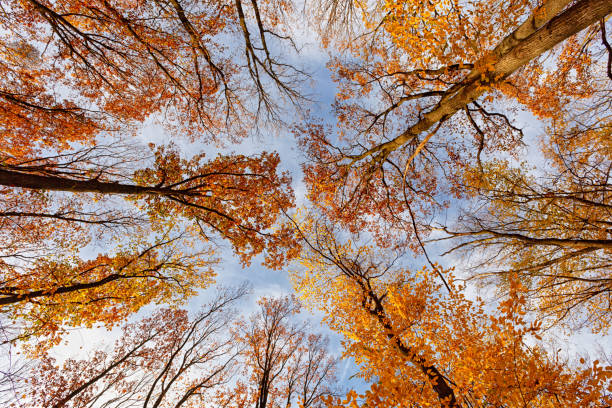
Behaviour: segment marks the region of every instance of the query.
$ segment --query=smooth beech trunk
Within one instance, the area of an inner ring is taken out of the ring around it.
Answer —
[[[477,68],[473,69],[462,82],[448,89],[435,108],[424,115],[422,119],[395,138],[368,150],[361,158],[376,154],[385,156],[409,142],[438,123],[449,118],[488,91],[488,84],[502,81],[527,63],[551,49],[558,44],[581,31],[587,27],[598,22],[612,12],[612,0],[581,0],[558,15],[555,15],[569,2],[565,0],[552,0],[531,16],[511,34],[502,40],[482,64],[474,64],[475,67],[486,66],[493,66],[493,70],[485,72]]]

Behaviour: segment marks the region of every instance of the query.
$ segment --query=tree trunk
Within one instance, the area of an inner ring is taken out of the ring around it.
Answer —
[[[2,294],[0,289],[0,296],[5,296],[0,298],[0,306],[8,305],[46,296],[50,296],[84,290],[99,287],[111,282],[122,278],[127,279],[131,277],[118,274],[112,274],[98,281],[86,283],[79,283],[68,286],[64,286],[53,289],[38,290],[34,291],[15,294]]]
[[[98,181],[94,179],[86,180],[79,180],[54,176],[43,175],[24,173],[10,170],[0,169],[0,185],[39,190],[47,190],[73,192],[87,192],[107,194],[112,194],[135,195],[141,194],[154,195],[162,195],[175,194],[186,195],[185,193],[166,188],[151,187]]]
[[[375,305],[374,309],[365,308],[369,313],[378,320],[379,324],[384,328],[387,338],[395,343],[395,345],[400,352],[423,372],[428,379],[434,391],[437,395],[441,403],[441,408],[462,408],[458,402],[453,389],[449,384],[446,378],[434,365],[430,364],[416,353],[412,348],[402,342],[401,338],[396,335],[396,331],[390,322],[390,320],[387,316],[381,300],[374,291],[368,289],[369,285],[358,281],[358,283],[364,291],[364,297],[372,300]]]
[[[461,84],[451,87],[433,110],[425,114],[423,118],[392,140],[376,146],[359,157],[362,158],[379,153],[384,157],[407,143],[439,122],[449,118],[485,93],[489,84],[500,82],[533,59],[548,51],[558,44],[581,31],[592,24],[596,23],[612,12],[612,0],[581,0],[557,16],[553,17],[568,2],[564,0],[551,0],[542,13],[538,10],[528,20],[502,41],[493,51],[492,60],[487,56],[488,67],[493,65],[493,70],[486,72],[476,69],[472,70]],[[547,23],[540,27],[541,21],[551,17]],[[521,39],[525,34],[530,34],[527,38]],[[477,67],[484,64],[475,64]]]

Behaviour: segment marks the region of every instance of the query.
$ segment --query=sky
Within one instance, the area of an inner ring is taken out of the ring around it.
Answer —
[[[187,302],[186,309],[193,313],[214,296],[219,286],[238,286],[247,281],[251,288],[250,296],[240,302],[240,310],[243,316],[247,316],[257,310],[257,301],[260,297],[285,296],[294,293],[288,271],[295,266],[291,265],[284,269],[275,271],[261,266],[263,256],[255,257],[247,268],[243,268],[234,256],[227,242],[218,240],[220,262],[215,268],[217,275],[215,284]],[[281,157],[280,170],[289,172],[292,177],[292,187],[295,193],[297,207],[308,206],[307,191],[302,179],[301,166],[306,160],[289,129],[252,135],[237,145],[222,147],[176,139],[171,140],[179,145],[182,152],[194,154],[204,150],[210,158],[219,153],[230,153],[255,154],[265,150],[274,149]],[[317,97],[308,107],[309,113],[333,124],[331,109],[335,93],[335,85],[326,66],[327,56],[325,51],[315,47],[315,34],[311,32],[311,37],[304,36],[305,46],[302,50],[302,57],[308,61],[313,79],[309,82],[311,93]],[[587,330],[568,332],[556,330],[546,332],[547,340],[568,345],[562,354],[568,357],[582,357],[594,359],[601,351],[612,347],[612,336],[591,335]],[[67,338],[65,343],[55,349],[54,354],[60,361],[65,358],[86,357],[93,348],[106,347],[120,334],[118,327],[109,332],[103,328],[77,329]],[[526,112],[518,112],[515,123],[525,131],[525,146],[519,159],[535,165],[542,161],[535,138],[544,130],[542,123]],[[443,241],[426,245],[433,261],[445,266],[455,266],[457,276],[463,276],[470,265],[476,263],[478,255],[454,252],[442,257],[441,254],[451,248],[451,242]],[[368,385],[352,376],[359,370],[351,359],[344,359],[339,363],[338,382],[346,389],[352,388],[362,392]],[[338,357],[342,353],[341,337],[321,324],[322,314],[311,314],[305,309],[301,317],[311,321],[316,331],[327,335],[330,339],[330,351]],[[168,134],[159,124],[150,123],[138,137],[144,143],[153,142],[163,144],[170,141]],[[486,298],[491,312],[498,302],[496,294],[491,287],[481,287],[472,284],[466,289],[470,298]],[[437,220],[443,222],[454,218],[459,209],[456,205],[450,207],[446,212],[439,214]],[[158,306],[148,305],[129,320],[134,321],[151,313]],[[404,260],[409,265],[419,268],[427,262],[422,256]],[[304,112],[288,112],[297,122]],[[435,231],[429,238],[434,239],[443,236]]]
[[[281,158],[280,167],[292,175],[292,186],[295,193],[297,207],[307,205],[306,189],[302,179],[301,165],[306,160],[289,129],[282,129],[277,132],[254,134],[235,146],[221,147],[180,140],[171,140],[179,145],[183,152],[197,152],[204,150],[210,158],[219,153],[231,152],[250,154],[272,149],[278,152]],[[252,288],[251,295],[242,302],[241,309],[245,316],[256,310],[256,300],[263,296],[281,296],[293,293],[287,269],[272,271],[261,266],[262,257],[254,258],[250,266],[243,268],[234,257],[228,244],[219,241],[221,262],[215,268],[217,274],[216,285],[227,286],[237,286],[248,280]],[[312,75],[307,84],[307,92],[316,100],[304,106],[304,110],[293,111],[289,105],[287,114],[288,122],[299,119],[307,113],[333,123],[331,106],[335,95],[335,85],[326,64],[328,57],[326,52],[318,47],[319,41],[313,27],[299,26],[296,38],[301,49],[299,59],[306,62],[306,70]],[[103,344],[109,345],[119,333],[117,329],[109,332],[102,328],[76,330],[66,338],[67,342],[56,348],[53,353],[60,359],[71,357],[84,357],[92,349]],[[590,354],[597,351],[597,344],[604,348],[612,347],[612,337],[595,336],[585,331],[570,333],[551,331],[548,335],[568,343],[568,356],[575,351],[580,355]],[[526,136],[524,152],[519,159],[536,164],[541,159],[534,139],[543,129],[542,124],[529,114],[520,113],[515,124],[524,129]],[[449,248],[450,243],[440,243],[427,246],[433,259],[443,265],[456,265],[460,272],[470,261],[456,252],[441,258],[440,254]],[[144,143],[152,142],[161,144],[169,142],[170,137],[163,127],[151,121],[137,138]],[[364,388],[364,384],[351,378],[359,370],[351,360],[344,360],[339,366],[339,382],[347,387]],[[330,336],[332,352],[339,356],[341,351],[340,336],[334,334],[320,324],[321,315],[310,316],[304,311],[304,317],[312,320],[317,330]],[[213,296],[216,290],[214,285],[188,301],[186,308],[193,312]],[[472,285],[469,290],[471,295],[489,297],[494,305],[495,295],[488,289],[480,289]],[[156,306],[146,306],[130,320],[135,320],[150,313]],[[416,265],[422,265],[424,260],[420,257],[410,261]],[[454,207],[446,214],[440,214],[441,219],[458,210]]]
[[[291,175],[296,207],[308,205],[306,188],[303,182],[301,166],[306,160],[289,128],[282,128],[267,132],[256,132],[236,145],[219,146],[173,137],[153,117],[136,137],[143,146],[151,142],[160,145],[171,142],[177,145],[185,157],[205,151],[207,157],[212,158],[218,154],[234,153],[252,155],[265,151],[275,150],[281,159],[278,171],[288,171]],[[220,239],[214,242],[216,252],[221,262],[214,268],[217,274],[215,284],[187,302],[185,308],[193,313],[215,296],[219,286],[238,286],[247,281],[251,288],[250,295],[239,303],[242,316],[248,316],[257,310],[257,299],[264,296],[269,297],[285,296],[294,293],[287,268],[282,270],[271,270],[262,266],[263,256],[256,256],[248,267],[243,268],[234,256],[228,243]],[[299,41],[300,55],[291,57],[306,63],[306,70],[311,76],[307,82],[305,92],[314,97],[312,101],[305,103],[303,111],[286,104],[285,117],[290,121],[298,122],[307,111],[332,122],[331,107],[335,94],[335,85],[326,64],[328,58],[326,52],[318,47],[319,40],[312,28],[300,26],[295,38]],[[120,334],[120,325],[109,331],[104,328],[80,328],[72,330],[61,345],[53,349],[51,354],[60,362],[68,358],[85,358],[95,349],[108,347]],[[346,388],[365,389],[365,383],[351,377],[359,370],[351,359],[346,359],[340,362],[338,369],[338,381]],[[316,331],[330,337],[330,352],[339,357],[341,353],[340,337],[321,324],[322,315],[314,315],[304,309],[301,318],[311,321]],[[131,317],[129,321],[135,321],[150,314],[159,306],[149,304]],[[85,252],[93,255],[104,250],[104,241],[92,243]]]

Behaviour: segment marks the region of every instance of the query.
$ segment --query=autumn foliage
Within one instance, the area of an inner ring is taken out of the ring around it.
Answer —
[[[393,259],[385,259],[374,247],[358,246],[352,241],[340,242],[329,227],[313,225],[309,234],[309,253],[301,260],[302,266],[294,275],[297,289],[311,306],[325,311],[325,321],[331,329],[345,335],[344,354],[353,358],[361,369],[358,374],[373,385],[363,394],[350,393],[345,397],[329,400],[329,406],[351,406],[357,402],[371,406],[383,407],[436,405],[450,407],[487,405],[498,406],[604,406],[610,403],[609,387],[612,370],[596,361],[589,366],[577,369],[558,355],[552,354],[542,346],[534,346],[533,342],[541,339],[542,331],[541,322],[531,321],[526,316],[526,299],[519,280],[511,280],[509,295],[494,311],[489,310],[482,299],[470,300],[465,294],[466,286],[455,281],[452,271],[445,271],[450,291],[446,293],[435,272],[428,267],[414,271],[393,265]]]
[[[112,407],[124,407],[136,404],[158,406],[195,406],[208,398],[207,391],[228,381],[236,354],[231,336],[226,332],[226,327],[231,321],[232,308],[237,300],[244,295],[244,288],[222,292],[196,315],[190,318],[185,310],[161,309],[151,316],[123,327],[121,337],[110,352],[103,349],[94,351],[89,359],[69,359],[59,365],[52,357],[44,357],[35,368],[30,381],[30,393],[23,399],[29,406],[62,407],[84,407],[102,403]]]
[[[595,359],[575,352],[574,345],[557,339],[577,329],[609,340],[612,311],[612,141],[612,49],[609,38],[610,0],[476,1],[231,0],[7,0],[0,8],[0,345],[0,403],[10,407],[170,407],[269,408],[376,407],[609,407],[612,403],[612,358],[605,346]],[[230,264],[248,267],[255,262],[263,273],[288,272],[297,296],[263,296],[249,313],[246,288],[211,288]],[[76,357],[70,349],[72,332],[85,328],[117,337]],[[315,312],[340,340],[340,358],[303,312]],[[292,139],[302,168],[298,172],[284,148],[274,152],[274,138]],[[334,102],[328,107],[313,103],[327,94],[318,75],[323,72],[334,82]],[[327,71],[312,67],[327,52]]]

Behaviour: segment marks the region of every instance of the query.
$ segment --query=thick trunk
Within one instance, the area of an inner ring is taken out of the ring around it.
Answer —
[[[434,109],[426,114],[422,119],[391,141],[379,145],[360,156],[362,158],[376,154],[385,156],[409,142],[438,123],[449,118],[485,93],[489,84],[501,81],[535,58],[548,51],[558,44],[600,20],[612,12],[612,2],[608,0],[581,0],[560,14],[553,18],[569,1],[563,0],[552,0],[544,8],[542,12],[536,12],[523,24],[496,47],[487,61],[494,69],[486,73],[474,68],[463,82],[451,88]],[[485,64],[473,64],[478,67]]]
[[[501,57],[522,41],[527,38],[541,28],[563,10],[572,0],[549,0],[538,9],[525,21],[510,34],[501,41],[496,47],[493,52],[496,57]]]
[[[5,169],[0,169],[0,185],[40,190],[47,190],[73,192],[87,192],[107,194],[115,194],[132,195],[145,194],[152,195],[181,194],[181,192],[169,189],[134,185],[99,181],[95,180],[79,180],[53,176],[24,173]]]
[[[189,201],[189,199],[200,196],[202,193],[197,189],[186,189],[151,186],[142,186],[130,184],[124,184],[112,182],[104,182],[93,179],[85,180],[81,180],[45,175],[26,173],[10,170],[0,169],[0,185],[23,188],[47,191],[62,191],[75,193],[84,192],[106,194],[135,195],[155,195],[167,197],[185,206],[196,208],[199,210],[215,214],[233,222],[239,222],[232,217],[214,208],[208,207],[204,205]]]

